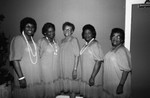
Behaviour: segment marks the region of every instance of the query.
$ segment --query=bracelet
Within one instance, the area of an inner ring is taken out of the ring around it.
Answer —
[[[75,72],[77,69],[78,68],[74,68]]]
[[[26,78],[23,76],[24,77],[21,77],[17,80],[22,80]]]

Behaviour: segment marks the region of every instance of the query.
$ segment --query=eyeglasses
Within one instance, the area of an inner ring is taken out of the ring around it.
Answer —
[[[112,36],[112,40],[113,38],[117,39],[121,39],[121,36],[120,35],[114,36],[116,35]]]

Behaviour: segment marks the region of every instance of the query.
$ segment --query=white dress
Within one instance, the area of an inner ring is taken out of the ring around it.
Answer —
[[[60,85],[55,85],[55,82],[58,80],[59,76],[58,78],[59,72],[58,59],[59,47],[58,45],[55,41],[54,44],[50,44],[47,40],[48,39],[43,38],[39,40],[38,44],[40,56],[40,63],[42,75],[42,80],[44,88],[44,98],[51,98],[55,97],[56,93],[60,93],[58,92],[58,88],[56,88]]]
[[[96,76],[95,79],[95,85],[93,86],[89,86],[89,80],[93,71],[95,63],[95,61],[99,61],[103,60],[103,54],[100,44],[96,41],[95,40],[93,41],[87,46],[86,47],[81,55],[81,51],[80,50],[81,62],[81,80],[80,91],[81,95],[82,95],[87,98],[97,98],[101,97],[102,93],[102,69],[100,69],[100,70]]]
[[[70,92],[79,93],[79,83],[80,73],[80,69],[78,68],[80,68],[78,65],[77,71],[78,75],[77,73],[77,79],[75,80],[72,79],[72,73],[74,68],[75,56],[79,56],[79,46],[78,39],[74,37],[71,37],[71,39],[65,42],[61,43],[60,50],[60,60],[61,76],[61,80],[62,78],[61,85],[61,90],[65,92]]]
[[[121,47],[117,50],[112,50],[107,53],[104,58],[104,67],[103,65],[104,70],[103,81],[104,97],[102,98],[130,98],[131,92],[131,72],[129,72],[127,79],[124,85],[123,92],[123,94],[117,95],[116,92],[117,87],[121,79],[122,73],[124,71],[131,71],[132,68],[131,63],[131,55],[129,51],[123,46]]]
[[[31,61],[31,59],[35,62],[36,58],[31,55],[31,58],[30,58],[29,54],[29,50],[27,46],[27,44],[25,40],[22,35],[17,35],[19,36],[14,37],[11,42],[10,47],[10,53],[9,57],[10,61],[12,61],[19,60],[20,66],[27,83],[27,88],[24,89],[20,88],[20,87],[17,74],[16,73],[15,71],[14,74],[14,82],[13,97],[16,98],[40,98],[42,92],[40,91],[41,87],[41,73],[39,63],[39,57],[37,52],[37,63],[35,64],[34,65]],[[33,44],[29,43],[32,49],[34,53],[35,51]]]

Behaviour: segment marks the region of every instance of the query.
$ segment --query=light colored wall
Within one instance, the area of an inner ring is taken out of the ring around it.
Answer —
[[[3,27],[7,36],[10,36],[11,38],[16,35],[19,34],[19,23],[21,19],[27,16],[32,17],[36,20],[38,25],[37,32],[35,35],[35,39],[36,41],[40,38],[42,37],[41,30],[44,23],[49,21],[50,22],[54,23],[56,27],[56,35],[57,39],[61,39],[63,38],[62,29],[62,25],[65,21],[69,21],[75,24],[76,29],[75,30],[74,36],[76,36],[79,40],[81,46],[83,45],[84,41],[81,37],[81,33],[82,27],[86,24],[90,23],[90,24],[94,25],[97,32],[97,40],[100,42],[105,54],[111,47],[111,46],[109,38],[110,33],[112,28],[116,27],[125,28],[125,0],[0,0],[0,13],[3,13],[6,17]],[[65,98],[63,95],[61,98]]]
[[[4,21],[6,33],[7,33],[11,36],[13,36],[19,34],[19,23],[21,19],[27,16],[33,17],[37,22],[38,26],[37,32],[35,36],[36,41],[40,38],[42,37],[41,30],[44,23],[49,21],[50,22],[54,23],[56,27],[56,35],[57,39],[62,39],[63,36],[62,31],[62,25],[65,21],[69,21],[75,24],[76,29],[75,30],[74,36],[76,36],[79,40],[81,46],[83,45],[84,41],[81,36],[82,27],[86,24],[90,24],[94,25],[97,32],[97,38],[99,42],[100,42],[105,53],[109,50],[111,46],[109,38],[110,33],[112,28],[117,27],[123,28],[124,30],[125,20],[125,1],[123,0],[37,0],[1,0],[0,7],[0,12],[2,12],[6,17],[5,21]]]

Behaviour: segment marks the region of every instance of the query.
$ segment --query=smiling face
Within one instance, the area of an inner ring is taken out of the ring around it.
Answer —
[[[67,25],[66,25],[63,32],[65,37],[71,36],[73,32],[72,27]]]
[[[49,29],[48,27],[46,34],[45,32],[45,36],[49,38],[50,39],[54,39],[55,35],[55,31],[51,26]]]
[[[29,23],[28,22],[25,26],[24,31],[25,34],[29,36],[33,36],[35,32],[34,33],[35,28],[33,24]]]
[[[117,33],[117,32],[113,34],[111,40],[112,45],[113,47],[117,47],[117,46],[121,45],[123,40],[122,41],[120,33]]]
[[[85,41],[88,42],[93,38],[93,36],[92,32],[88,29],[87,28],[84,32],[83,36]]]

